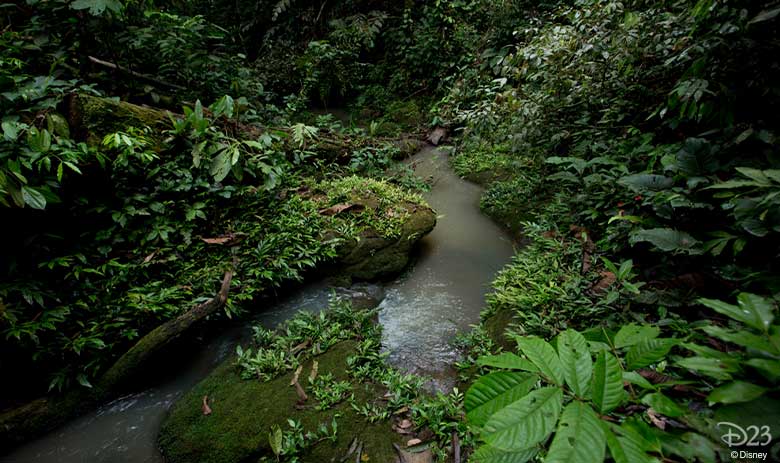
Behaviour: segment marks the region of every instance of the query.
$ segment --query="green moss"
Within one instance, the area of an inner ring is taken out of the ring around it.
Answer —
[[[169,127],[169,120],[165,111],[139,106],[127,102],[111,99],[82,94],[74,96],[74,102],[71,106],[71,123],[80,129],[81,137],[91,144],[99,144],[105,135],[119,131],[127,131],[128,127],[143,129],[147,127],[152,128],[154,133],[161,137],[161,132]]]
[[[163,424],[159,442],[167,462],[233,463],[273,455],[268,438],[271,427],[277,425],[283,429],[288,429],[287,419],[299,420],[306,430],[313,430],[335,418],[338,425],[337,442],[322,441],[303,455],[302,461],[321,462],[345,455],[352,440],[356,437],[364,443],[364,448],[371,461],[381,462],[392,461],[394,457],[393,442],[400,442],[400,436],[391,430],[389,422],[368,423],[345,401],[328,410],[316,411],[311,397],[303,409],[296,408],[297,396],[294,388],[290,386],[292,372],[267,382],[252,380],[241,380],[233,359],[229,359],[208,377],[178,401]],[[360,384],[347,375],[347,358],[355,352],[356,341],[344,341],[333,346],[326,352],[304,363],[302,376],[307,375],[314,359],[318,361],[320,374],[333,374],[335,380],[351,380],[356,402],[360,403],[380,398],[383,393],[382,387],[372,384]],[[202,398],[207,395],[213,413],[207,416],[202,413]]]

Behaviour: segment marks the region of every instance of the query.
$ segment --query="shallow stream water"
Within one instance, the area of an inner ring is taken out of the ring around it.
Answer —
[[[445,152],[428,146],[409,160],[418,176],[430,179],[432,187],[426,198],[439,214],[437,227],[420,242],[414,266],[402,276],[385,286],[386,294],[380,306],[379,319],[384,328],[383,345],[390,354],[389,361],[402,369],[434,377],[433,387],[444,391],[451,386],[454,378],[450,364],[457,359],[457,350],[450,345],[457,333],[468,330],[470,325],[478,322],[485,295],[496,271],[509,261],[513,251],[511,239],[497,226],[479,212],[480,188],[457,177],[449,168]],[[248,325],[242,325],[231,329],[207,342],[187,360],[176,366],[151,389],[115,400],[0,458],[1,463],[163,463],[156,443],[157,433],[166,412],[176,399],[202,379],[217,365],[234,352],[236,344],[248,339]],[[301,310],[316,311],[326,306],[331,290],[324,282],[307,285],[289,296],[268,304],[253,321],[272,328]]]

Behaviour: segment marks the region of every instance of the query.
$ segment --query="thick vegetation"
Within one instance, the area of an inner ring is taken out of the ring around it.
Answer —
[[[244,314],[258,296],[334,264],[353,276],[371,278],[399,271],[411,243],[432,228],[432,215],[416,192],[426,185],[394,161],[415,145],[408,140],[424,128],[446,127],[454,137],[452,165],[457,174],[486,186],[480,208],[523,240],[524,246],[495,280],[481,324],[466,337],[467,356],[459,366],[468,392],[430,397],[411,392],[420,384],[383,366],[370,316],[338,307],[320,318],[301,316],[280,333],[258,331],[254,344],[200,389],[229,375],[231,388],[263,390],[332,348],[359,352],[306,385],[323,417],[332,409],[375,425],[403,408],[417,430],[428,428],[429,447],[441,460],[459,453],[474,462],[567,461],[728,461],[717,422],[757,425],[760,452],[780,436],[780,329],[778,325],[780,229],[780,79],[779,6],[772,1],[722,0],[432,1],[408,2],[344,0],[192,1],[53,0],[6,4],[0,10],[0,212],[6,233],[0,260],[0,376],[0,409],[38,396],[94,388],[108,369],[142,337],[214,296],[226,280],[230,291],[208,323]],[[250,431],[229,450],[242,459],[252,455],[292,462],[317,451],[314,442],[344,442],[335,421],[301,423],[274,415],[274,429]],[[322,106],[346,107],[349,123],[321,113]],[[368,396],[388,390],[394,399],[378,408]],[[184,407],[180,415],[195,423],[198,409]],[[314,338],[322,340],[288,355],[292,348]],[[370,258],[383,263],[382,269],[365,267]],[[372,386],[357,394],[360,380]]]

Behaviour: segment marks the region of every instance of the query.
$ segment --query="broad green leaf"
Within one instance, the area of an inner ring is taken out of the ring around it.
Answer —
[[[697,356],[681,359],[676,361],[677,365],[713,378],[723,380],[728,380],[732,379],[731,373],[736,373],[739,369],[737,361],[730,361],[714,358],[708,358]]]
[[[679,343],[679,340],[671,338],[656,338],[643,340],[630,347],[626,355],[626,367],[629,371],[644,367],[657,362],[667,355],[671,348]]]
[[[629,323],[621,328],[615,336],[614,340],[614,344],[616,348],[628,347],[636,344],[641,341],[655,338],[660,334],[660,329],[654,326],[648,325],[637,325],[633,323]]]
[[[1,125],[3,132],[4,138],[9,141],[15,141],[17,138],[20,131],[23,127],[20,123],[12,121],[4,121]]]
[[[655,389],[655,386],[642,376],[638,373],[634,371],[624,371],[622,377],[624,382],[628,382],[628,383],[642,387],[644,389]]]
[[[517,341],[519,348],[547,379],[559,385],[563,385],[563,367],[560,360],[553,347],[541,338],[534,336],[526,336],[522,337],[518,337]]]
[[[774,307],[771,301],[758,295],[747,293],[740,293],[737,298],[738,302],[738,307],[718,300],[699,298],[699,303],[733,319],[754,328],[764,332],[768,331],[770,325],[774,318]]]
[[[669,398],[660,392],[655,392],[644,396],[641,400],[643,404],[647,405],[657,412],[669,417],[678,417],[685,414],[685,410]]]
[[[664,453],[671,455],[676,455],[686,462],[716,463],[716,449],[719,450],[719,446],[700,434],[692,432],[687,432],[680,435],[669,433],[659,433]]]
[[[623,387],[622,370],[618,361],[612,354],[603,351],[598,354],[594,367],[592,382],[592,399],[598,410],[603,414],[607,413],[621,404],[626,395]]]
[[[21,187],[21,192],[24,203],[32,208],[42,210],[46,207],[46,200],[43,194],[34,188],[25,185]]]
[[[548,453],[545,459],[545,463],[567,463],[571,462],[584,463],[601,463],[604,459],[606,438],[599,419],[590,406],[574,400],[562,412],[559,424]]]
[[[701,242],[687,233],[673,229],[663,228],[650,229],[640,230],[631,234],[630,241],[631,245],[641,242],[649,242],[659,249],[666,252],[683,252],[689,254],[702,254]]]
[[[538,452],[538,448],[533,448],[514,451],[507,451],[498,449],[489,445],[483,445],[474,452],[469,459],[470,462],[477,463],[523,463],[533,458]]]
[[[662,175],[652,174],[634,174],[622,178],[618,180],[618,183],[626,186],[635,192],[640,193],[653,192],[665,190],[670,188],[675,184],[673,179]]]
[[[759,371],[765,378],[774,383],[780,382],[780,361],[767,359],[754,358],[747,361],[745,363]]]
[[[502,354],[482,356],[477,359],[477,364],[480,366],[486,366],[504,369],[512,369],[528,371],[538,371],[538,368],[528,360],[520,357],[512,353],[506,352]]]
[[[719,403],[729,404],[734,403],[748,402],[759,397],[764,394],[767,390],[766,388],[750,383],[742,381],[734,381],[723,385],[715,389],[708,395],[707,399],[710,404]]]
[[[527,373],[509,372],[494,372],[479,378],[467,391],[464,404],[469,422],[478,426],[483,426],[494,413],[527,395],[539,379],[537,375]]]
[[[604,425],[604,429],[608,448],[613,460],[617,463],[649,463],[652,461],[642,449],[640,444],[635,440],[628,437],[617,437],[608,426]]]
[[[749,21],[748,24],[753,24],[762,22],[774,19],[776,17],[780,14],[780,8],[775,8],[773,9],[763,10]]]
[[[709,325],[701,327],[702,331],[715,338],[744,347],[777,354],[780,353],[766,338],[752,333],[745,330],[736,331],[713,325]]]
[[[79,10],[89,9],[89,13],[94,16],[99,16],[106,10],[116,13],[120,12],[122,8],[122,4],[117,0],[74,0],[70,6],[72,9]]]
[[[501,450],[518,450],[527,449],[541,442],[548,437],[555,427],[561,410],[563,397],[561,389],[557,387],[545,387],[536,390],[492,415],[484,427],[482,436],[485,442]]]
[[[557,338],[557,345],[558,353],[563,369],[564,376],[566,383],[575,395],[582,398],[587,398],[589,395],[591,378],[593,365],[591,356],[586,339],[578,332],[571,329],[569,329],[559,334]]]
[[[32,127],[27,134],[27,140],[29,148],[33,151],[41,153],[47,152],[51,147],[51,135],[47,129],[39,129]]]
[[[232,168],[231,157],[231,153],[227,149],[220,152],[212,161],[210,168],[210,173],[216,182],[220,182],[226,178]]]

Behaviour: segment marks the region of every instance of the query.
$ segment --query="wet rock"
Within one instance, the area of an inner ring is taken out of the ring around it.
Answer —
[[[436,214],[431,208],[411,203],[400,205],[401,213],[406,215],[399,236],[391,238],[380,235],[377,231],[369,229],[362,232],[358,239],[347,240],[338,250],[339,262],[343,272],[351,277],[363,280],[372,280],[392,277],[401,272],[408,265],[411,249],[417,241],[433,230],[436,223]]]

